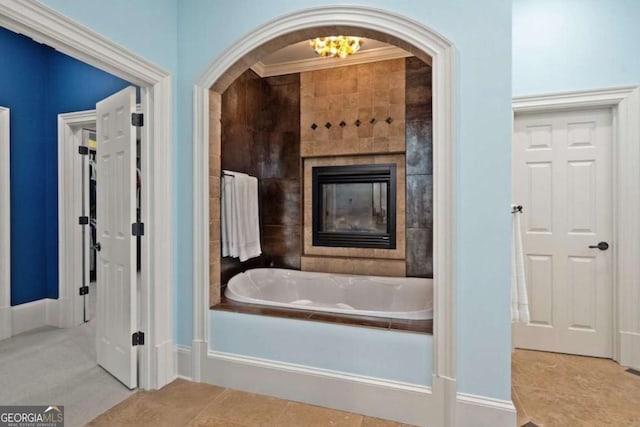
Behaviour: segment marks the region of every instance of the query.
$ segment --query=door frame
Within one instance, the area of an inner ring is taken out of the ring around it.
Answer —
[[[640,193],[634,183],[640,182],[640,171],[637,166],[640,162],[640,89],[637,85],[613,88],[513,97],[513,119],[519,114],[574,110],[589,108],[609,108],[612,113],[612,139],[613,241],[611,246],[613,267],[612,281],[613,359],[625,366],[640,367],[640,316],[636,309],[640,302],[640,264],[636,263],[640,255]]]
[[[300,10],[274,19],[256,28],[230,46],[208,65],[194,86],[193,165],[194,205],[193,236],[194,277],[193,282],[193,338],[191,350],[191,376],[196,382],[207,378],[209,342],[209,275],[210,261],[209,162],[219,160],[218,154],[209,152],[210,138],[220,138],[219,129],[209,129],[210,112],[219,115],[218,105],[210,105],[210,90],[215,83],[224,86],[228,83],[228,71],[247,67],[243,59],[267,43],[288,34],[324,26],[355,28],[389,34],[401,41],[406,49],[425,53],[432,57],[433,83],[434,246],[434,316],[432,386],[429,394],[424,392],[423,407],[432,425],[454,425],[456,413],[456,270],[455,250],[456,232],[456,136],[455,109],[456,78],[455,47],[451,42],[433,30],[404,16],[384,10],[363,6],[325,6]],[[219,100],[220,92],[214,91]]]
[[[10,294],[10,269],[11,265],[10,258],[10,108],[0,107],[0,340],[12,336],[12,318]]]
[[[81,181],[82,175],[81,157],[78,152],[78,148],[82,143],[82,128],[96,125],[96,110],[91,110],[58,114],[58,251],[59,279],[58,316],[54,321],[57,327],[66,328],[81,325],[84,321],[83,308],[84,304],[83,297],[79,295],[78,288],[83,285],[82,274],[82,253],[83,249],[82,228],[78,223],[78,217],[81,213],[83,198]]]
[[[142,277],[139,306],[139,329],[145,332],[145,345],[139,348],[139,387],[145,389],[159,388],[176,378],[173,330],[173,232],[172,203],[173,199],[172,142],[172,76],[168,72],[97,33],[57,12],[39,1],[3,0],[0,4],[0,26],[27,36],[81,61],[135,84],[141,88],[141,102],[146,124],[142,129],[143,158],[143,180],[147,185],[142,195],[145,206],[149,206],[142,219],[146,224],[146,234],[142,242]]]

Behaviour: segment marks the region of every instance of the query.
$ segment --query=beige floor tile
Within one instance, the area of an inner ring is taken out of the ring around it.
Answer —
[[[92,421],[89,425],[94,427],[103,426],[123,427],[134,426],[175,427],[186,426],[192,417],[181,411],[176,411],[164,405],[157,403],[146,398],[143,393],[136,393],[135,395],[106,412]]]
[[[389,421],[376,418],[364,417],[362,422],[361,427],[412,427],[408,424],[398,423],[393,421]]]
[[[205,418],[210,417],[214,419],[247,426],[267,426],[276,425],[274,424],[285,408],[287,401],[271,397],[227,389],[221,394],[200,413],[192,422],[197,425],[202,422]]]
[[[199,416],[192,420],[188,425],[188,427],[245,427],[241,424],[234,423],[230,421],[204,415],[205,416]]]
[[[363,418],[361,415],[315,406],[292,402],[289,402],[281,416],[277,421],[277,426],[351,426],[356,427],[360,426]]]
[[[562,354],[522,350],[515,350],[512,359],[513,386],[518,399],[518,403],[530,420],[539,425],[551,426],[640,426],[640,378],[625,372],[625,368],[610,360]]]
[[[196,415],[222,393],[224,392],[224,388],[211,385],[204,383],[196,383],[178,379],[168,385],[157,391],[143,393],[143,398],[173,408],[177,410],[195,412],[192,416]]]

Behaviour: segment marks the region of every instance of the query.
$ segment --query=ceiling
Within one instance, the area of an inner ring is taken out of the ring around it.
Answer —
[[[318,56],[310,45],[309,40],[303,40],[305,41],[290,45],[262,58],[261,62],[267,66],[287,62],[318,58]],[[372,39],[362,38],[361,41],[362,45],[359,52],[361,53],[366,51],[383,47],[391,47],[391,45]]]
[[[346,58],[328,58],[317,55],[307,40],[290,45],[264,57],[250,68],[262,77],[309,71],[336,67],[412,56],[409,52],[392,45],[372,39],[362,38],[362,46],[358,52]]]

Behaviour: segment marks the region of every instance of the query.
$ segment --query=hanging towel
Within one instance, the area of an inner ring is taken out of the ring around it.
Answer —
[[[225,170],[221,183],[221,238],[222,256],[238,258],[242,261],[261,255],[258,198],[258,180],[246,174]]]
[[[222,256],[225,257],[229,256],[234,257],[238,257],[236,230],[232,221],[235,216],[235,202],[234,173],[226,171],[221,180],[221,236]]]
[[[258,197],[258,182],[257,178],[247,175],[239,175],[234,178],[236,194],[235,203],[236,206],[237,238],[239,257],[240,261],[244,261],[261,255],[259,218]]]
[[[530,319],[526,282],[524,256],[520,222],[521,212],[512,208],[512,265],[511,296],[511,310],[512,322],[517,323],[529,323]]]

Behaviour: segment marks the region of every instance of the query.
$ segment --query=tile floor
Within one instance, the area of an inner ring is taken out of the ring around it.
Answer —
[[[523,350],[516,350],[512,357],[512,399],[518,411],[518,426],[522,426],[530,422],[540,427],[609,426],[640,426],[640,377],[626,372],[625,368],[610,360],[562,354]]]
[[[222,388],[211,385],[181,380],[177,380],[158,391],[139,392],[114,407],[92,421],[89,426],[152,426],[156,427],[203,426],[325,426],[366,427],[390,427],[407,425],[366,417],[361,415],[293,402],[266,396]]]

